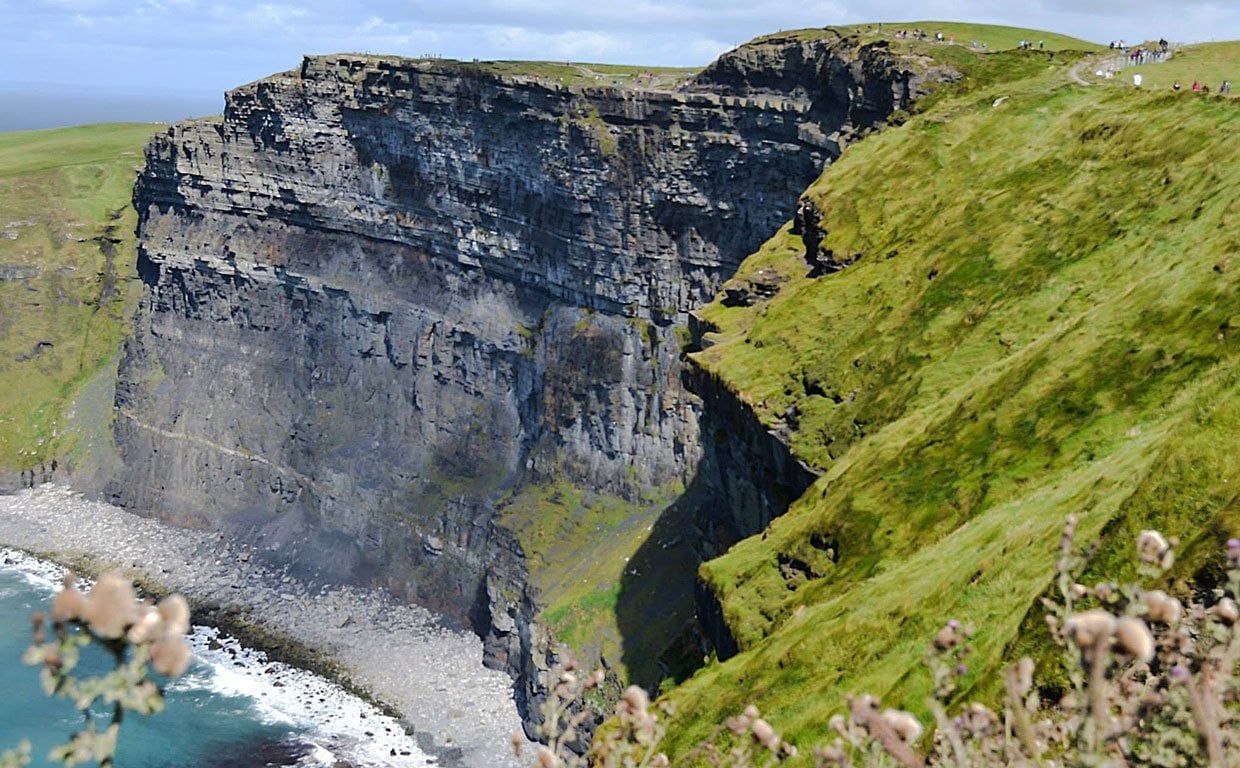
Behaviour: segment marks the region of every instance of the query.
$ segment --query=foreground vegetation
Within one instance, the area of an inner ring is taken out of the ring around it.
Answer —
[[[136,217],[129,203],[137,167],[142,163],[142,148],[157,126],[145,125],[98,125],[64,129],[0,134],[0,394],[0,473],[44,467],[73,453],[78,437],[66,413],[78,391],[114,358],[122,335],[127,301],[132,300],[130,275],[134,272]]]
[[[1236,255],[1240,239],[1240,150],[1230,138],[1240,126],[1235,101],[1071,85],[1059,57],[1032,71],[1035,52],[1011,53],[988,61],[1019,61],[934,100],[923,113],[851,147],[805,195],[821,214],[823,256],[842,272],[810,277],[803,238],[788,225],[745,264],[732,284],[776,283],[778,295],[753,307],[709,306],[700,314],[716,328],[694,359],[733,388],[822,478],[760,537],[750,538],[701,569],[742,652],[725,663],[712,664],[669,694],[668,701],[694,717],[671,722],[668,743],[673,756],[706,738],[712,725],[754,703],[799,744],[819,739],[850,694],[866,691],[925,718],[934,681],[921,665],[923,645],[946,614],[976,628],[973,658],[959,688],[992,703],[1003,695],[995,672],[1019,650],[1044,659],[1051,645],[1037,602],[1051,588],[1055,530],[1067,511],[1079,510],[1081,535],[1102,540],[1097,565],[1125,574],[1118,555],[1138,529],[1154,525],[1182,539],[1184,556],[1170,578],[1180,594],[1219,581],[1220,555],[1199,545],[1239,530],[1235,485],[1240,459],[1232,448],[1240,423],[1236,336],[1240,321]]]
[[[1234,766],[1240,759],[1240,736],[1233,716],[1240,689],[1235,673],[1239,652],[1240,539],[1227,541],[1224,582],[1198,602],[1185,603],[1159,589],[1104,580],[1091,587],[1080,582],[1094,549],[1078,550],[1075,545],[1077,518],[1070,515],[1061,537],[1055,569],[1056,597],[1044,599],[1045,621],[1060,655],[1056,667],[1069,683],[1056,702],[1044,702],[1045,672],[1028,656],[1007,667],[997,681],[1003,691],[1001,708],[961,700],[959,683],[969,674],[973,630],[953,619],[941,625],[924,658],[934,684],[925,704],[933,715],[928,727],[912,713],[888,707],[869,694],[848,698],[847,713],[834,715],[823,726],[828,738],[810,749],[788,742],[753,704],[716,726],[708,738],[674,762],[663,749],[667,722],[676,723],[676,711],[668,704],[652,709],[643,690],[632,686],[621,697],[611,724],[600,732],[585,759],[574,752],[570,745],[591,714],[591,700],[607,680],[601,670],[584,679],[571,663],[565,666],[544,713],[543,733],[548,744],[536,753],[539,768],[583,768],[586,764],[618,768],[696,764],[742,768],[797,763],[817,766],[996,768],[1000,766]],[[1135,538],[1138,569],[1144,577],[1157,579],[1175,562],[1174,544],[1155,530],[1143,530]]]
[[[23,656],[23,663],[39,667],[44,693],[71,701],[82,717],[82,728],[71,734],[68,741],[53,748],[47,759],[69,766],[91,764],[111,768],[124,714],[156,714],[164,709],[164,682],[184,674],[191,663],[191,651],[185,636],[190,627],[188,603],[182,595],[170,594],[157,603],[139,600],[131,583],[114,573],[106,573],[85,594],[78,590],[73,576],[68,574],[47,615],[39,611],[33,617],[33,642]],[[30,743],[24,740],[18,747],[0,753],[0,768],[19,768],[30,763]],[[85,674],[79,663],[93,655],[110,662],[111,669],[96,675]]]

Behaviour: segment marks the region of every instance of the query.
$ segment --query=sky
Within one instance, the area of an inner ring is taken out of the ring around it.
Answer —
[[[595,0],[222,0],[0,0],[0,94],[34,94],[78,104],[106,98],[181,105],[176,109],[219,112],[224,90],[298,65],[305,53],[364,52],[415,56],[433,54],[454,58],[567,60],[665,65],[704,65],[723,52],[755,36],[785,29],[865,22],[927,19],[988,22],[1051,30],[1099,42],[1166,38],[1178,42],[1240,38],[1240,17],[1235,0],[990,0]],[[6,111],[13,120],[12,105],[0,98],[0,130]]]

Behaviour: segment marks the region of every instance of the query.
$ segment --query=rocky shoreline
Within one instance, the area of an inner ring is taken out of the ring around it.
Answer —
[[[255,553],[207,531],[180,528],[87,499],[61,485],[47,485],[0,497],[0,544],[87,571],[118,568],[153,592],[182,591],[194,605],[196,623],[206,621],[270,652],[273,657],[324,674],[383,707],[413,731],[421,747],[443,764],[474,768],[501,768],[520,765],[511,754],[511,734],[522,729],[506,674],[482,667],[482,643],[472,634],[446,629],[430,611],[397,602],[380,592],[344,587],[315,587],[259,563]]]

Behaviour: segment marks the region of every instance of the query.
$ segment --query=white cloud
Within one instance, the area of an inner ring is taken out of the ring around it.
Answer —
[[[248,25],[256,25],[262,27],[273,27],[288,28],[294,22],[304,18],[307,14],[306,10],[298,6],[266,3],[262,3],[240,15],[239,20]]]

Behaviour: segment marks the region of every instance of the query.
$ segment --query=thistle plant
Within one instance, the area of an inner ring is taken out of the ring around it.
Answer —
[[[1236,624],[1240,621],[1240,539],[1228,541],[1228,583],[1188,606],[1161,590],[1107,581],[1086,587],[1079,579],[1094,550],[1077,551],[1074,541],[1076,519],[1069,517],[1062,536],[1057,568],[1058,599],[1045,601],[1052,638],[1060,646],[1070,688],[1059,702],[1040,702],[1034,683],[1034,663],[1025,657],[1003,671],[1004,707],[999,714],[978,703],[965,704],[953,718],[946,717],[946,702],[956,694],[955,675],[964,675],[969,632],[952,621],[938,633],[928,657],[936,692],[930,706],[937,727],[925,758],[914,749],[918,731],[909,724],[908,739],[893,739],[891,726],[907,713],[888,716],[870,696],[850,701],[850,718],[836,717],[831,725],[841,736],[833,745],[815,751],[818,766],[930,765],[957,768],[996,768],[1000,766],[1077,766],[1093,768],[1208,766],[1212,768],[1240,765],[1240,748],[1232,713],[1240,695],[1235,673],[1240,647]],[[1174,562],[1176,542],[1155,531],[1142,531],[1135,542],[1140,577],[1160,580]]]
[[[41,683],[46,694],[70,700],[82,716],[82,726],[65,743],[53,748],[48,759],[70,766],[94,762],[103,768],[112,767],[118,734],[126,712],[152,714],[163,710],[164,698],[159,680],[183,675],[190,663],[190,650],[184,636],[189,628],[189,607],[183,596],[173,594],[155,603],[138,599],[130,582],[111,572],[102,576],[86,594],[78,590],[73,575],[66,576],[62,590],[54,598],[49,617],[37,612],[33,618],[33,642],[23,655],[23,663],[40,667]],[[101,652],[111,665],[111,670],[99,675],[78,675],[78,667],[85,653]],[[30,744],[26,742],[0,757],[0,768],[24,765],[29,762]]]
[[[870,768],[1000,768],[1122,768],[1129,766],[1225,768],[1240,765],[1240,738],[1234,714],[1240,701],[1240,685],[1235,674],[1240,651],[1240,539],[1227,542],[1227,581],[1189,602],[1139,583],[1101,582],[1089,587],[1081,579],[1096,547],[1076,548],[1076,519],[1070,516],[1062,533],[1056,567],[1057,598],[1044,600],[1047,623],[1070,685],[1059,701],[1043,701],[1037,688],[1034,661],[1024,657],[1002,671],[1002,706],[996,710],[977,702],[960,703],[962,681],[968,673],[972,630],[956,621],[947,622],[934,637],[926,656],[933,686],[928,706],[935,727],[930,732],[909,712],[883,706],[875,696],[850,697],[846,714],[834,715],[827,725],[835,739],[811,751],[815,767]],[[564,738],[553,739],[539,751],[539,768],[576,768],[585,764],[615,768],[637,768],[670,764],[657,745],[670,711],[652,706],[641,689],[629,688],[617,705],[617,717],[597,735],[587,758],[563,752]],[[770,768],[799,754],[752,705],[716,727],[709,738],[686,755],[685,764],[732,768]],[[1149,529],[1137,535],[1135,550],[1141,581],[1161,581],[1174,563],[1177,542]],[[556,733],[575,733],[585,718],[573,705],[558,701],[549,711],[561,715],[548,721],[567,725]],[[562,678],[555,697],[574,695],[576,682],[576,677]]]

